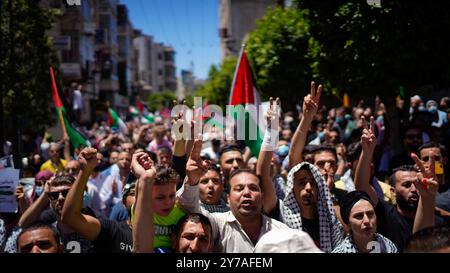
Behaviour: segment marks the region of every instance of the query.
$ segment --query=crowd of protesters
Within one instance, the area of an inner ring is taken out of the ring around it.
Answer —
[[[447,152],[450,147],[450,97],[443,97],[439,103],[433,100],[424,101],[420,96],[411,96],[410,109],[403,109],[405,102],[399,97],[396,108],[402,148],[391,142],[391,130],[385,104],[377,99],[373,106],[362,103],[352,107],[328,108],[320,102],[322,87],[312,84],[299,113],[279,113],[279,100],[271,101],[266,116],[268,125],[274,119],[279,121],[278,129],[267,126],[259,155],[254,156],[242,141],[220,139],[214,131],[189,139],[175,137],[172,129],[177,123],[181,129],[191,131],[186,122],[187,114],[180,113],[169,119],[156,119],[152,124],[143,124],[140,119],[126,119],[127,129],[120,131],[109,127],[105,121],[94,124],[88,134],[92,147],[71,147],[68,137],[53,143],[46,137],[36,139],[34,152],[22,161],[21,180],[32,181],[33,188],[28,195],[20,182],[16,190],[18,213],[0,213],[0,252],[16,253],[41,252],[156,252],[160,253],[219,252],[223,253],[276,252],[334,252],[343,253],[450,252],[450,172]]]

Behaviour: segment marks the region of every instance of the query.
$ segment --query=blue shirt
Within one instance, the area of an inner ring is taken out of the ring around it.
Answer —
[[[122,204],[124,203],[116,203],[118,204],[114,205],[110,214],[109,217],[110,220],[114,220],[119,222],[126,221],[128,218],[128,213],[126,207]]]

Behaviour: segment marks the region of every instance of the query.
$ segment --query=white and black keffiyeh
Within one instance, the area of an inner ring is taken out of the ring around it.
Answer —
[[[288,175],[286,190],[286,196],[280,205],[281,217],[284,223],[285,223],[291,228],[302,230],[302,223],[300,209],[293,191],[294,185],[294,174],[306,165],[312,174],[317,184],[318,190],[318,195],[317,210],[319,218],[320,236],[320,249],[325,252],[330,252],[339,244],[344,240],[344,231],[342,226],[335,216],[333,205],[328,188],[323,177],[315,166],[307,162],[302,162],[291,169]]]
[[[398,250],[394,243],[387,238],[381,235],[382,234],[375,233],[375,240],[368,248],[372,249],[371,253],[398,253]],[[336,253],[359,253],[356,247],[351,234],[349,234],[342,243],[341,243],[331,252]]]
[[[227,203],[222,199],[220,199],[220,203],[216,205],[211,205],[204,203],[200,201],[200,206],[204,209],[211,213],[220,212],[228,212],[230,209]]]

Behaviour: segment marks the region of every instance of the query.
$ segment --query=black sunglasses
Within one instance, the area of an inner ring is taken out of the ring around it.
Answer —
[[[441,157],[437,155],[434,156],[434,161],[437,162],[441,161]],[[430,158],[429,156],[425,156],[421,159],[425,162],[427,162],[431,159]]]
[[[53,201],[58,199],[60,194],[62,194],[64,198],[66,197],[70,189],[65,189],[65,190],[53,192],[49,192],[48,195],[49,199]]]

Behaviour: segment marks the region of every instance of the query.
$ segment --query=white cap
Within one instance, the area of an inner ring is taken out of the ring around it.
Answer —
[[[257,253],[323,253],[315,244],[309,235],[305,232],[299,230],[288,228],[272,230],[262,236],[258,242],[255,248],[254,252]]]

